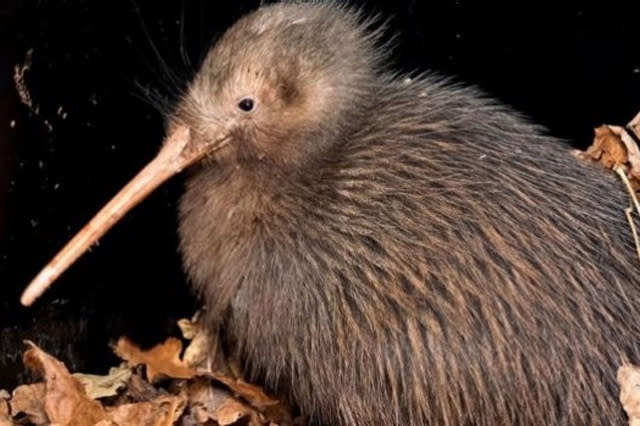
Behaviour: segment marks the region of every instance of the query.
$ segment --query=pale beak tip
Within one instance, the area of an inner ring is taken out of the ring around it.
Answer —
[[[20,303],[24,306],[31,306],[44,292],[51,284],[53,281],[53,277],[54,273],[49,266],[47,267],[37,275],[23,292],[20,298]]]
[[[20,302],[23,306],[27,307],[32,305],[35,300],[39,297],[39,295],[34,293],[31,289],[31,287],[28,287],[22,294],[20,298]]]

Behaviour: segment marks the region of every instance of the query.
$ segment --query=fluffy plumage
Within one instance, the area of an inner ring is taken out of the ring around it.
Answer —
[[[219,332],[244,363],[249,377],[289,396],[320,425],[622,425],[624,417],[617,400],[616,369],[626,359],[638,362],[640,285],[638,263],[623,212],[628,198],[614,177],[571,156],[567,146],[475,90],[424,75],[409,82],[384,67],[384,49],[376,45],[379,34],[353,11],[332,3],[288,2],[264,7],[239,21],[213,48],[172,120],[187,125],[203,144],[222,126],[231,135],[229,144],[192,170],[180,208],[181,247],[187,272],[206,303],[211,331]],[[258,102],[250,114],[237,109],[238,100],[248,97]]]

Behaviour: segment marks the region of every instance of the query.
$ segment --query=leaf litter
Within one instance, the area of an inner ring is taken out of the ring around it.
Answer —
[[[29,341],[25,342],[27,349],[22,357],[24,365],[42,378],[41,382],[18,386],[11,394],[0,391],[0,426],[28,425],[111,426],[194,426],[198,425],[219,426],[304,426],[304,420],[293,416],[291,407],[268,394],[262,389],[228,373],[232,368],[209,360],[209,346],[207,335],[200,327],[197,316],[190,320],[180,320],[185,339],[191,342],[184,351],[180,339],[172,337],[148,350],[142,349],[124,336],[113,345],[113,350],[123,361],[122,365],[112,368],[107,375],[71,373],[64,364]]]
[[[634,241],[638,258],[640,259],[640,240],[633,215],[640,215],[640,204],[637,194],[640,189],[640,112],[625,126],[617,126],[604,124],[594,129],[594,140],[591,146],[584,152],[579,151],[575,152],[576,156],[584,160],[597,163],[608,169],[615,171],[626,187],[630,200],[629,206],[624,210]]]

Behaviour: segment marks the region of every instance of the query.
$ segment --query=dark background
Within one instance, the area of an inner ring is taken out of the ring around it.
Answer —
[[[174,319],[191,314],[196,306],[184,279],[177,250],[175,205],[182,186],[179,178],[165,185],[115,227],[94,249],[74,265],[34,308],[24,309],[17,304],[20,291],[58,249],[127,181],[156,153],[164,132],[162,115],[148,101],[150,91],[171,102],[193,73],[209,44],[242,14],[257,7],[258,1],[177,0],[161,3],[156,0],[4,0],[0,5],[0,389],[24,378],[20,361],[22,339],[31,338],[78,370],[101,372],[116,362],[109,353],[108,341],[125,333],[140,343],[151,344],[175,332]],[[590,143],[594,126],[604,123],[625,124],[640,108],[640,18],[621,0],[594,3],[546,1],[501,4],[491,1],[452,0],[412,1],[353,2],[392,18],[391,29],[400,35],[394,57],[397,67],[408,71],[430,68],[477,85],[549,128],[550,132],[584,148]],[[31,48],[32,64],[24,76],[35,107],[31,110],[20,103],[12,77],[14,66],[22,64]]]

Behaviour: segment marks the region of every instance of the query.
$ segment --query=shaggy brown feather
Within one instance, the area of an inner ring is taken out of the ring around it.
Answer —
[[[408,81],[384,68],[384,48],[376,45],[380,33],[353,11],[333,3],[287,2],[264,7],[237,22],[211,51],[172,120],[188,126],[203,141],[222,126],[232,135],[232,142],[193,169],[180,208],[181,247],[187,271],[207,305],[210,328],[221,333],[242,360],[251,379],[290,396],[319,425],[622,425],[625,419],[617,401],[616,370],[623,360],[639,361],[640,288],[638,263],[622,209],[628,203],[623,189],[612,175],[578,162],[564,144],[472,88],[456,86],[437,77],[423,76]],[[247,95],[257,100],[255,112],[238,112],[236,102]]]

